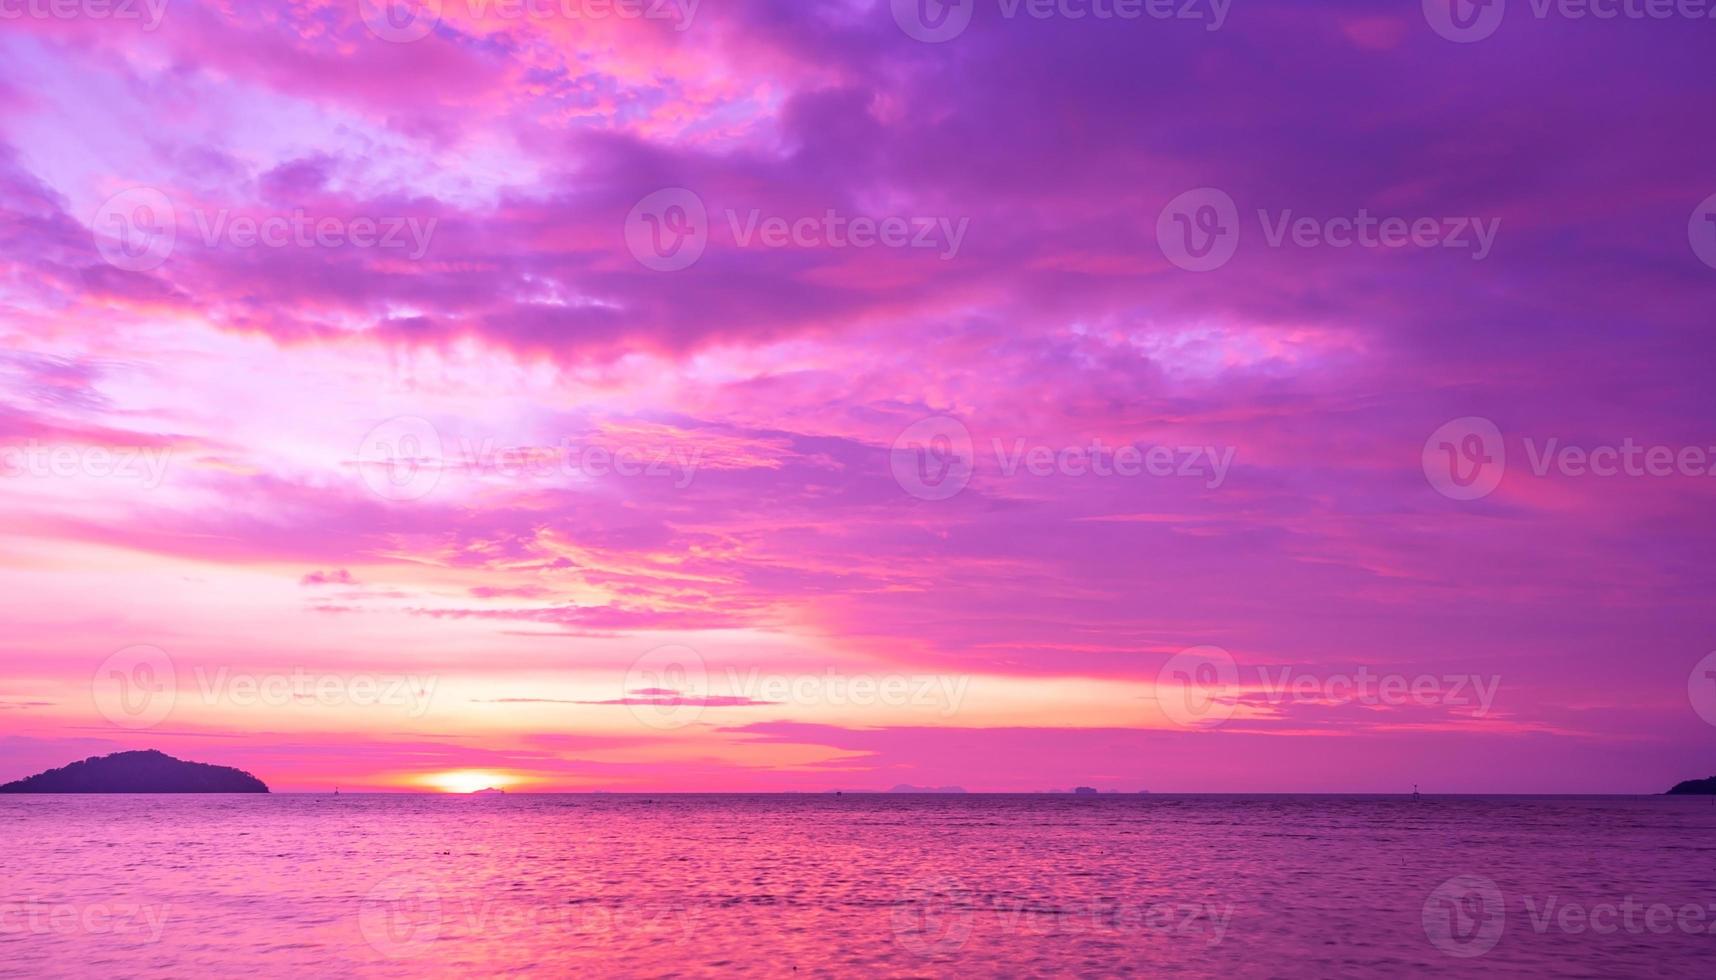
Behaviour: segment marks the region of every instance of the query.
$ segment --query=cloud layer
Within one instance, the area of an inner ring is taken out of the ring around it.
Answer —
[[[378,21],[356,0],[223,5],[181,0],[145,19],[21,16],[0,37],[0,587],[9,629],[0,646],[0,781],[107,746],[210,746],[279,787],[422,787],[433,773],[479,768],[542,788],[826,789],[924,785],[1188,789],[1655,791],[1707,770],[1716,688],[1694,668],[1711,648],[1712,301],[1716,292],[1716,135],[1706,126],[1711,32],[1697,21],[1579,19],[1512,9],[1491,35],[1453,39],[1415,3],[1192,4],[1184,17],[1067,17],[1068,6],[968,3],[969,23],[944,39],[912,4],[759,0],[631,6],[445,3],[434,22]],[[1338,683],[1362,668],[1407,688],[1366,697]],[[1207,645],[1231,658],[1180,676],[1181,652]]]

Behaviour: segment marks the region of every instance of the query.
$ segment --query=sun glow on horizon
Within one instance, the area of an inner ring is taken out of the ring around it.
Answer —
[[[490,788],[505,789],[520,782],[518,777],[496,771],[495,770],[456,770],[432,774],[422,778],[422,782],[445,793],[467,794]]]

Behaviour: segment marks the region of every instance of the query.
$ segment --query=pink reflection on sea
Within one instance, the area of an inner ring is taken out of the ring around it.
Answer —
[[[1716,944],[1716,806],[1696,798],[1487,798],[1074,796],[348,796],[39,796],[0,800],[11,843],[0,901],[0,952],[7,969],[30,975],[422,976],[599,970],[605,975],[987,975],[1150,974],[1281,976],[1468,974],[1702,975]]]

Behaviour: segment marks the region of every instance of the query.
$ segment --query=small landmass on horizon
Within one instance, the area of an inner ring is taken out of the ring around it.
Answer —
[[[1663,795],[1716,795],[1716,776],[1706,778],[1682,781],[1669,790]]]
[[[179,760],[156,750],[137,750],[92,757],[0,786],[0,793],[270,793],[267,785],[248,772],[228,767]]]

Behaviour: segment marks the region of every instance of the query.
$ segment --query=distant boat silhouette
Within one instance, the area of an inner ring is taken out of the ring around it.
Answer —
[[[505,795],[505,790],[494,787],[489,787],[474,791],[469,795]]]
[[[1418,789],[1418,785],[1414,783],[1414,790],[1413,788],[1412,798],[1414,802],[1421,802],[1421,796]]]

